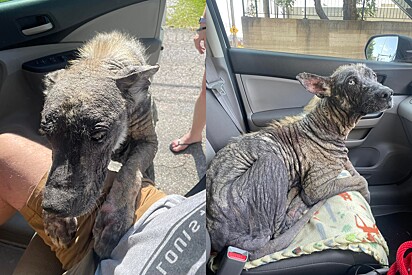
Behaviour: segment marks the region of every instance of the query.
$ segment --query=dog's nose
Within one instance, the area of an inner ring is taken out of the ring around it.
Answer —
[[[43,210],[50,213],[58,215],[59,213],[60,215],[62,211],[59,209],[57,209],[53,207],[50,205],[44,204],[43,202],[42,206]]]
[[[44,201],[42,203],[42,208],[47,212],[54,214],[58,216],[67,216],[68,212],[68,210],[66,206],[62,204],[54,202]]]
[[[390,98],[394,94],[393,90],[389,89],[386,89],[382,91],[381,92],[379,95],[381,98],[386,99]]]

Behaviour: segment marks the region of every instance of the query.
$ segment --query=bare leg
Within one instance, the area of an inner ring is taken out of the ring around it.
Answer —
[[[206,83],[205,74],[204,74],[202,82],[201,92],[200,92],[199,96],[196,101],[194,111],[192,125],[189,135],[196,141],[200,141],[202,138],[202,132],[206,124]]]
[[[0,137],[0,224],[5,222],[13,215],[16,210],[19,211],[26,203],[28,199],[39,182],[51,165],[51,153],[50,149],[23,137],[13,134],[1,134]]]
[[[186,149],[189,146],[186,144],[190,144],[202,141],[202,132],[206,124],[206,80],[205,73],[203,77],[201,91],[197,99],[195,104],[191,129],[184,135],[179,139],[173,140],[170,147],[173,152],[179,152]]]

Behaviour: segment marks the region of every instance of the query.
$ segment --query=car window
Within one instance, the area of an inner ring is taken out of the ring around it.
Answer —
[[[403,59],[395,58],[398,44],[406,40],[407,48],[402,54],[410,55],[412,50],[410,40],[412,36],[412,7],[407,4],[411,1],[397,0],[349,0],[345,1],[337,0],[247,0],[240,1],[226,0],[217,2],[220,13],[231,47],[313,55],[339,57],[355,59],[365,59],[365,53],[369,53],[370,59],[381,61],[393,61],[408,62]],[[392,34],[392,37],[382,37],[368,42],[371,37],[384,34]],[[368,44],[367,51],[364,47]]]

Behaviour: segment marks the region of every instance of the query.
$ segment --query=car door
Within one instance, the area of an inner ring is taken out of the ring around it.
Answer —
[[[312,3],[312,7],[303,7],[303,1],[295,1],[295,5],[286,14],[284,6],[282,12],[281,1],[273,1],[265,16],[263,1],[242,1],[243,5],[232,1],[225,3],[211,0],[208,3],[216,32],[208,33],[212,63],[217,72],[225,82],[225,89],[229,103],[222,105],[223,109],[232,108],[235,119],[227,116],[229,120],[238,120],[244,132],[257,131],[272,120],[299,113],[312,97],[295,78],[298,73],[305,72],[328,76],[340,65],[352,63],[364,63],[377,73],[379,82],[394,89],[394,107],[382,113],[375,113],[363,117],[350,134],[347,141],[350,159],[359,173],[367,179],[371,195],[371,205],[374,216],[393,217],[388,220],[402,225],[402,213],[411,211],[412,179],[411,113],[412,109],[412,63],[388,62],[365,60],[364,50],[370,36],[378,34],[391,33],[401,34],[411,37],[412,19],[399,7],[393,6],[399,13],[386,20],[364,16],[363,20],[348,21],[332,16],[339,9],[337,1],[321,1],[329,5],[335,5],[337,9],[325,8],[331,20],[319,20]],[[208,105],[208,140],[215,144],[215,151],[222,147],[222,142],[214,141],[214,137],[222,134],[209,121],[216,121]],[[376,12],[383,16],[389,12],[383,6],[379,6]],[[401,240],[388,241],[391,249],[396,249]]]
[[[43,98],[42,91],[42,78],[48,72],[65,67],[70,59],[75,58],[75,50],[98,32],[108,32],[115,30],[125,32],[139,39],[144,44],[150,65],[159,61],[162,42],[162,24],[164,20],[166,0],[123,0],[119,1],[101,0],[82,1],[78,0],[71,1],[57,0],[12,0],[0,2],[0,133],[13,132],[44,144],[44,139],[38,135]],[[25,247],[34,232],[22,221],[21,216],[17,215],[0,228],[0,238],[1,268],[5,274],[10,274],[18,260],[21,253],[20,249]]]

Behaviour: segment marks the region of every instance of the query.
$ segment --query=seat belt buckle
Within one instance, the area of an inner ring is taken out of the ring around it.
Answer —
[[[209,82],[206,83],[206,87],[216,93],[216,92],[220,94],[221,95],[226,95],[226,92],[224,88],[225,81],[221,78],[218,79],[220,80]]]
[[[220,262],[219,268],[217,272],[217,275],[221,275],[228,274],[234,275],[241,274],[242,271],[248,259],[248,252],[244,250],[231,246],[229,246],[224,254]]]

